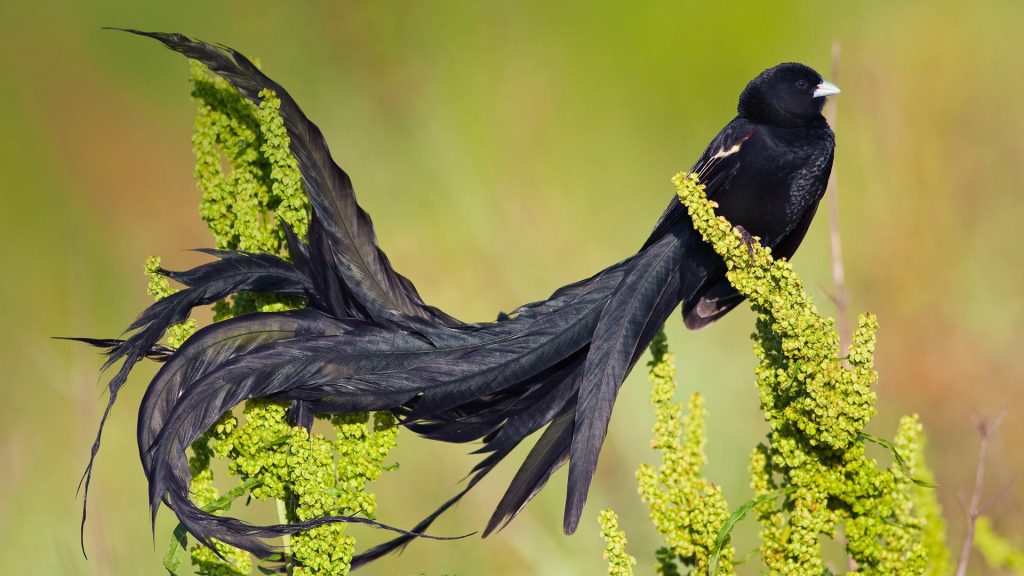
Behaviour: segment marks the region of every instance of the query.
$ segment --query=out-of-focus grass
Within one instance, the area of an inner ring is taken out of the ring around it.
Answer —
[[[1024,321],[1024,253],[1017,244],[1024,208],[1024,109],[1017,103],[1024,84],[1016,56],[1024,52],[1024,4],[996,2],[919,1],[895,3],[586,3],[329,2],[11,3],[2,4],[0,143],[3,331],[0,360],[5,379],[0,406],[0,564],[24,574],[136,574],[157,572],[171,522],[163,513],[154,544],[149,533],[143,481],[134,443],[134,415],[145,380],[142,372],[127,387],[110,423],[97,469],[85,561],[78,550],[75,487],[103,401],[95,372],[101,359],[52,335],[115,336],[147,302],[140,268],[146,255],[161,254],[167,264],[186,267],[200,260],[184,250],[209,244],[196,209],[189,151],[192,112],[183,60],[148,41],[98,29],[105,24],[184,32],[255,54],[323,129],[339,162],[350,171],[387,252],[430,301],[466,319],[485,319],[604,267],[635,250],[673,193],[668,177],[690,164],[717,130],[732,117],[739,89],[759,70],[784,60],[801,60],[826,72],[832,39],[844,42],[837,161],[853,308],[880,314],[880,414],[874,426],[885,436],[903,412],[922,413],[954,540],[962,533],[955,490],[969,486],[976,447],[969,415],[1006,403],[1010,415],[1024,414],[1024,356],[1018,353]],[[574,538],[559,534],[565,474],[560,474],[509,528],[487,540],[415,543],[404,555],[380,562],[369,573],[554,574],[599,573],[602,563],[595,516],[601,506],[617,508],[642,574],[650,571],[655,535],[635,494],[633,472],[647,452],[650,422],[646,383],[639,373],[623,388],[583,526]],[[684,333],[677,318],[668,327],[684,390],[701,389],[708,401],[710,472],[734,503],[746,499],[747,456],[762,430],[750,374],[750,313],[740,310],[706,332]],[[430,445],[406,434],[396,454],[403,467],[380,485],[380,519],[409,526],[455,488],[474,461],[464,447]],[[513,471],[515,458],[438,525],[439,533],[459,533],[481,527]],[[810,286],[829,283],[825,219],[819,217],[796,261]],[[994,479],[1024,471],[1024,454],[1011,441],[1024,433],[1024,418],[1009,418],[994,452]],[[1022,534],[1020,489],[1012,489],[995,512],[998,526],[1019,538]],[[752,528],[739,534],[741,552],[755,543]]]

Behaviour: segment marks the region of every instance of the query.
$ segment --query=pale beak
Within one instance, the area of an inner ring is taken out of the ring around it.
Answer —
[[[812,95],[815,98],[838,94],[842,91],[837,86],[823,79],[822,82],[816,86],[816,88]]]

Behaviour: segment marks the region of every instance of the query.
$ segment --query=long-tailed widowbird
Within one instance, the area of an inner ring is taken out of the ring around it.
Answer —
[[[370,217],[357,204],[350,178],[332,159],[323,135],[285,91],[238,52],[178,35],[130,31],[159,41],[223,77],[247,99],[259,103],[261,90],[271,89],[281,101],[280,110],[312,209],[308,240],[289,237],[290,262],[273,255],[211,250],[217,260],[185,272],[165,273],[186,288],[148,307],[132,325],[125,340],[86,340],[109,351],[108,365],[124,360],[109,386],[108,412],[133,366],[147,355],[165,361],[145,392],[138,419],[138,442],[154,514],[162,501],[173,510],[187,530],[203,543],[216,539],[264,556],[272,549],[262,540],[329,521],[359,521],[345,516],[283,526],[256,526],[200,510],[188,499],[190,475],[185,450],[225,412],[251,397],[290,400],[303,414],[390,410],[398,415],[403,425],[425,437],[448,442],[482,441],[482,458],[464,488],[411,531],[421,533],[533,432],[543,430],[486,525],[485,536],[513,519],[562,464],[570,463],[563,529],[572,534],[578,525],[619,387],[662,324],[681,303],[685,325],[694,330],[715,321],[744,300],[727,282],[723,261],[696,233],[685,209],[674,196],[650,236],[635,255],[490,323],[464,323],[424,302],[408,279],[396,272],[377,244]],[[737,117],[723,128],[692,167],[723,216],[771,248],[775,257],[792,257],[804,236],[826,187],[833,160],[834,136],[821,113],[825,98],[840,91],[808,66],[788,62],[763,71],[740,94]],[[195,306],[212,303],[242,290],[304,296],[307,307],[293,311],[245,315],[204,327],[173,352],[156,344],[170,325],[183,321]],[[406,544],[414,535],[406,534],[355,557],[354,567]],[[93,458],[84,477],[87,487]]]

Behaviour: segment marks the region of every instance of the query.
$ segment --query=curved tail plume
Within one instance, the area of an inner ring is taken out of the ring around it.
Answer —
[[[376,241],[371,219],[357,203],[351,180],[331,157],[323,134],[303,113],[289,94],[237,51],[179,35],[126,30],[152,39],[203,64],[256,104],[273,91],[312,209],[307,242],[288,232],[289,262],[275,256],[228,251],[208,251],[219,259],[186,272],[164,272],[187,288],[150,306],[129,328],[126,340],[80,340],[109,350],[106,366],[125,360],[110,384],[110,397],[103,421],[134,364],[147,356],[164,362],[147,389],[139,411],[138,446],[149,485],[152,514],[164,503],[199,542],[218,540],[265,557],[273,549],[265,540],[328,522],[372,522],[352,516],[332,516],[287,525],[257,526],[201,510],[189,498],[190,471],[185,450],[225,413],[246,400],[261,398],[296,402],[298,422],[309,422],[313,413],[336,414],[385,410],[394,412],[405,427],[427,438],[448,442],[483,442],[476,452],[485,453],[462,490],[409,531],[352,559],[354,568],[402,547],[424,531],[533,433],[543,431],[487,523],[484,535],[500,529],[517,515],[562,464],[569,464],[564,530],[571,534],[578,526],[619,388],[662,324],[681,302],[688,311],[725,278],[722,262],[696,234],[689,219],[670,207],[642,250],[588,278],[556,290],[548,299],[524,305],[493,322],[467,324],[424,302],[409,279],[396,272]],[[201,328],[175,351],[157,344],[168,327],[185,319],[191,309],[242,291],[302,296],[306,308],[287,312],[253,313]],[[84,477],[87,492],[92,459]]]

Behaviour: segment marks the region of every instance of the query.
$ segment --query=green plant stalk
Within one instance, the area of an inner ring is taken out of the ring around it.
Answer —
[[[286,500],[282,498],[276,498],[275,502],[279,524],[286,524],[291,521],[289,517]],[[286,534],[287,535],[282,536],[282,547],[283,553],[286,558],[290,557],[291,553],[291,536]]]
[[[873,385],[877,378],[873,365],[877,321],[870,314],[861,315],[849,349],[848,366],[837,360],[841,353],[833,319],[820,315],[788,261],[772,259],[770,250],[738,233],[727,221],[714,214],[715,202],[708,200],[695,176],[681,173],[674,179],[681,201],[688,208],[696,230],[724,258],[730,283],[748,299],[757,316],[754,346],[758,362],[756,373],[762,409],[770,428],[768,439],[755,450],[751,460],[752,486],[757,497],[783,489],[790,491],[780,504],[770,500],[755,507],[761,524],[761,559],[770,574],[819,575],[826,569],[821,553],[820,536],[833,538],[842,526],[848,536],[846,551],[856,563],[860,574],[923,574],[929,562],[920,536],[922,523],[910,497],[915,473],[898,460],[891,469],[883,469],[866,456],[862,433],[875,412]],[[916,431],[907,431],[906,444],[917,442]]]
[[[608,576],[633,576],[632,566],[636,564],[636,559],[626,552],[626,535],[619,527],[617,515],[611,510],[601,510],[599,517],[599,523],[601,531],[601,535],[605,541],[606,545],[603,558],[608,562]]]
[[[662,463],[658,468],[645,464],[637,470],[638,490],[642,500],[648,507],[651,520],[660,534],[669,553],[659,556],[660,572],[673,574],[675,561],[691,566],[696,573],[732,573],[733,547],[728,544],[728,525],[732,520],[721,488],[705,479],[701,472],[707,461],[704,449],[706,441],[704,400],[700,394],[694,393],[685,407],[672,401],[676,389],[674,356],[668,353],[666,336],[660,330],[651,344],[652,357],[649,376],[652,383],[651,399],[656,417],[651,446],[662,454]]]
[[[212,513],[227,510],[235,499],[243,495],[256,500],[275,499],[279,522],[286,523],[328,515],[363,515],[372,518],[377,500],[365,488],[389,467],[383,463],[394,444],[398,429],[395,418],[389,414],[359,414],[331,418],[336,437],[331,439],[288,424],[287,405],[263,400],[247,401],[240,415],[229,412],[191,447],[190,467],[193,479],[190,487],[195,504]],[[290,152],[288,136],[278,111],[280,103],[271,91],[261,92],[259,105],[253,105],[225,82],[195,62],[192,67],[193,96],[198,106],[192,143],[195,157],[195,178],[202,195],[199,212],[211,230],[217,248],[272,253],[287,258],[285,231],[280,222],[287,223],[300,238],[305,236],[309,219],[309,207],[296,161]],[[333,524],[283,537],[284,561],[278,568],[259,566],[264,574],[282,570],[297,576],[341,576],[347,574],[355,543],[343,524]],[[216,552],[194,543],[190,550],[193,565],[199,575],[238,576],[250,573],[253,558],[247,553],[214,541]],[[216,322],[244,313],[278,311],[298,307],[302,301],[259,294],[239,294],[214,306]],[[220,497],[209,463],[214,457],[226,460],[229,474],[238,478],[240,484]],[[159,274],[160,259],[148,259],[146,266],[150,294],[159,299],[173,293],[166,278]],[[178,527],[163,563],[171,574],[180,566],[179,553],[187,547],[187,534]],[[170,329],[167,344],[178,348],[196,329],[195,321],[191,319]]]
[[[730,514],[719,488],[702,477],[701,470],[706,463],[703,401],[694,393],[684,418],[682,406],[672,403],[674,367],[662,334],[652,342],[652,400],[657,418],[652,446],[662,454],[662,467],[641,466],[637,473],[641,497],[651,510],[651,518],[667,546],[657,552],[659,574],[678,574],[677,562],[690,567],[692,574],[732,574],[734,553],[729,543],[732,529],[752,510],[760,523],[760,558],[767,574],[813,576],[829,573],[821,549],[821,538],[835,538],[841,529],[847,535],[846,550],[860,575],[940,575],[947,565],[944,528],[931,477],[923,461],[924,434],[916,416],[903,417],[893,442],[865,432],[875,409],[873,356],[877,323],[871,314],[862,315],[844,358],[833,320],[820,315],[788,261],[772,259],[770,250],[742,234],[713,212],[718,206],[707,198],[695,175],[681,173],[673,179],[681,202],[687,207],[696,231],[722,256],[730,283],[747,298],[757,317],[754,341],[756,383],[769,434],[752,452],[750,470],[754,497]],[[876,442],[890,450],[894,460],[887,469],[866,455],[865,441]]]

